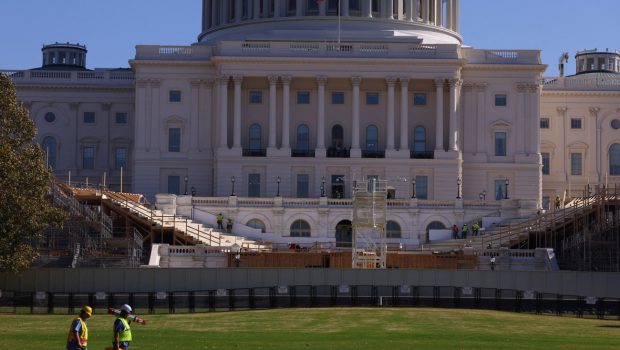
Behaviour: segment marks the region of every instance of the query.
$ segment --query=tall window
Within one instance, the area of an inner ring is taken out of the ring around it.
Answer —
[[[428,199],[428,177],[426,176],[421,176],[417,175],[416,178],[415,191],[416,189],[416,198],[421,199]]]
[[[495,199],[497,200],[501,200],[505,198],[505,180],[495,180]]]
[[[307,125],[306,124],[302,124],[298,126],[297,131],[297,140],[296,149],[298,150],[302,150],[306,151],[310,149],[309,142],[309,129]]]
[[[507,95],[503,94],[499,94],[495,95],[495,106],[502,107],[508,106],[507,105]]]
[[[331,98],[332,102],[332,104],[344,104],[344,92],[332,92]]]
[[[249,92],[249,102],[252,104],[261,104],[262,102],[262,92],[260,91],[254,90]]]
[[[413,148],[414,152],[426,152],[426,129],[422,126],[417,126],[414,130],[414,137]]]
[[[311,230],[310,226],[306,221],[302,220],[296,220],[291,224],[290,231],[290,236],[293,237],[310,237],[311,235]]]
[[[545,175],[549,175],[550,173],[550,154],[548,153],[541,153],[542,159],[542,174]]]
[[[297,198],[308,198],[309,196],[309,175],[307,174],[298,174],[297,177]]]
[[[376,92],[367,92],[366,95],[366,104],[369,105],[378,105],[379,103],[379,94]]]
[[[580,153],[572,153],[570,154],[571,162],[571,175],[575,176],[579,176],[582,175],[582,154]]]
[[[57,146],[55,138],[48,136],[49,137],[45,137],[42,144],[42,148],[46,155],[47,164],[50,168],[54,169],[56,168],[56,164]]]
[[[115,149],[115,165],[116,169],[125,168],[126,168],[127,164],[127,148],[121,147]]]
[[[179,195],[180,193],[180,176],[176,175],[169,175],[168,178],[168,193],[170,194],[174,194]]]
[[[249,149],[252,150],[260,150],[261,148],[261,129],[260,125],[256,124],[252,124],[250,127],[249,132]]]
[[[367,175],[367,188],[368,192],[373,192],[376,190],[379,179],[379,176],[377,175]]]
[[[582,127],[582,120],[579,118],[571,118],[570,125],[571,129],[581,129]]]
[[[369,151],[378,151],[378,128],[374,125],[369,125],[366,129],[366,150]]]
[[[170,90],[169,93],[169,102],[181,102],[181,91],[177,90]]]
[[[549,127],[550,123],[549,118],[541,118],[540,121],[540,129],[549,129]]]
[[[180,152],[181,140],[181,129],[179,128],[169,128],[169,135],[168,151],[171,152]]]
[[[250,219],[246,224],[246,226],[261,230],[261,233],[265,233],[266,229],[266,227],[264,223],[261,220],[257,219]]]
[[[83,150],[83,169],[94,169],[94,165],[95,149],[94,147],[84,147]]]
[[[506,147],[506,132],[495,132],[495,156],[506,156],[507,152]]]
[[[89,124],[95,123],[95,113],[93,112],[84,112],[83,115],[83,122]]]
[[[248,177],[248,197],[260,197],[260,184],[261,186],[260,179],[260,174],[255,173],[253,174],[249,174]]]
[[[342,148],[343,146],[343,127],[340,125],[334,125],[332,128],[332,133],[331,131],[332,139],[332,147],[337,148]]]
[[[399,224],[397,222],[393,221],[388,221],[386,225],[386,238],[401,238],[401,228]]]
[[[620,176],[620,144],[616,143],[610,147],[609,152],[609,174],[612,176]]]
[[[427,97],[426,93],[414,93],[414,106],[425,106],[427,103]]]
[[[310,93],[307,91],[298,91],[297,94],[297,104],[309,104],[310,102]]]
[[[344,175],[332,175],[331,178],[331,197],[334,198],[344,198],[345,188]]]
[[[128,116],[127,113],[116,113],[115,116],[115,122],[118,124],[127,124],[128,120]]]

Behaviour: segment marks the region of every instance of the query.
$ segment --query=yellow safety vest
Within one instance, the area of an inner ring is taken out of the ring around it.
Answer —
[[[130,326],[126,319],[125,319],[121,317],[117,317],[117,320],[121,320],[124,326],[124,330],[119,334],[119,342],[132,341],[132,335]]]
[[[85,322],[79,317],[78,317],[73,320],[79,320],[81,324],[81,330],[79,335],[82,347],[83,346],[87,346],[88,334],[88,330]],[[73,336],[73,330],[72,328],[69,330],[67,342],[68,340],[68,342],[74,339]],[[71,327],[73,323],[72,321],[71,325]]]

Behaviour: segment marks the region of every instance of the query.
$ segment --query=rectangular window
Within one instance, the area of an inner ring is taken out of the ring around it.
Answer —
[[[307,91],[298,91],[297,94],[297,104],[310,104],[310,93]]]
[[[115,116],[115,122],[118,124],[127,124],[128,120],[128,116],[127,113],[116,113]]]
[[[332,175],[331,178],[331,198],[344,198],[345,188],[344,175]],[[325,190],[324,188],[322,192]],[[323,184],[320,185],[323,186]]]
[[[179,195],[180,193],[180,180],[181,182],[180,176],[176,175],[169,175],[168,178],[168,193],[170,194],[174,194]]]
[[[550,197],[548,196],[543,196],[542,199],[542,209],[547,210],[551,209],[550,208]]]
[[[416,182],[415,186],[416,194],[416,198],[421,199],[428,199],[428,177],[426,176],[416,176]]]
[[[366,95],[366,104],[369,105],[378,105],[379,103],[379,94],[376,92],[367,92]]]
[[[126,168],[127,164],[127,148],[121,147],[115,149],[115,165],[116,169],[125,168]]]
[[[374,192],[376,188],[379,178],[379,176],[377,175],[368,175],[367,178],[367,191],[370,192]]]
[[[260,184],[260,174],[249,174],[248,177],[248,197],[260,197]]]
[[[94,147],[84,147],[83,150],[83,169],[94,169],[94,165],[95,149]]]
[[[505,192],[506,188],[506,184],[505,180],[495,180],[495,199],[497,200],[501,200],[506,198],[507,197]]]
[[[579,118],[571,118],[571,129],[581,129],[582,127],[582,120]]]
[[[579,176],[582,175],[582,154],[580,153],[572,153],[570,154],[571,160],[571,175],[575,176]]]
[[[424,93],[414,93],[414,106],[425,106],[427,103],[427,95]]]
[[[506,145],[506,132],[496,132],[495,135],[495,156],[506,156],[507,152]]]
[[[332,92],[332,104],[344,104],[344,92]]]
[[[169,138],[168,151],[171,152],[180,152],[181,138],[181,129],[179,128],[169,128]]]
[[[254,104],[261,104],[262,102],[262,93],[263,92],[254,90],[249,92],[249,103]]]
[[[308,198],[309,196],[309,175],[305,174],[298,174],[297,177],[297,198]]]
[[[170,90],[169,93],[169,102],[181,102],[181,91],[177,90]]]
[[[550,154],[548,153],[541,153],[542,157],[542,174],[545,175],[549,175],[550,173]]]
[[[93,112],[84,112],[83,115],[83,122],[91,124],[91,123],[95,123],[95,113]]]
[[[499,107],[503,107],[507,106],[507,95],[503,94],[496,94],[495,97],[495,106]]]
[[[541,118],[540,121],[540,129],[549,129],[549,118]]]

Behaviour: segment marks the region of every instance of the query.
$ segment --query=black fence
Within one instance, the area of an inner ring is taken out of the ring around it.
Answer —
[[[330,285],[299,285],[292,286],[207,290],[203,291],[142,293],[74,293],[20,292],[2,291],[0,298],[0,313],[63,314],[74,314],[84,305],[91,305],[96,313],[106,313],[108,307],[117,307],[126,303],[131,305],[138,314],[167,313],[185,313],[279,308],[346,307],[421,307],[483,309],[543,314],[570,315],[578,317],[615,318],[620,319],[620,298],[602,298],[552,294],[526,291],[485,288],[471,288],[431,286],[408,286]]]

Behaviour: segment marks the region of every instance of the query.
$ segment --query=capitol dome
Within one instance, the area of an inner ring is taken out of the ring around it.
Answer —
[[[202,31],[198,39],[200,43],[213,44],[224,38],[234,41],[238,40],[259,41],[263,40],[288,41],[362,41],[403,42],[425,44],[463,44],[459,31],[459,14],[460,0],[317,0],[203,0],[203,10]]]

